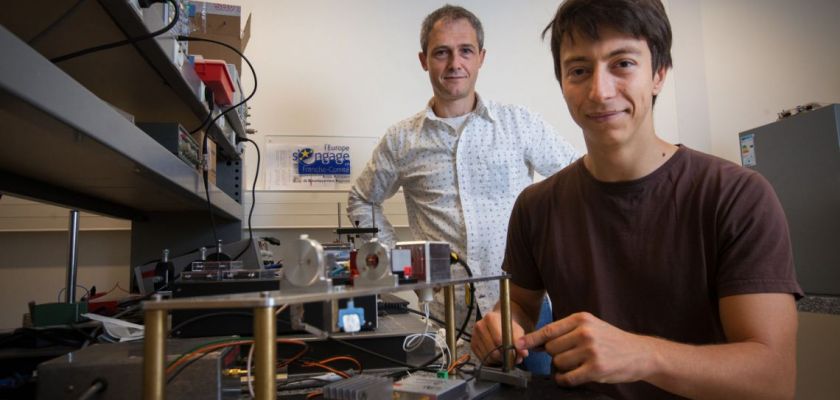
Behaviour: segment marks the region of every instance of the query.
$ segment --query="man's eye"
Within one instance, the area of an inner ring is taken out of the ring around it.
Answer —
[[[464,54],[468,55],[473,53],[473,50],[468,48],[466,48],[461,50],[461,53]]]
[[[578,77],[583,76],[586,72],[587,71],[583,68],[571,68],[568,73],[569,76],[574,77]]]
[[[627,68],[632,66],[636,64],[633,61],[629,60],[622,60],[617,63],[617,66],[621,68]]]

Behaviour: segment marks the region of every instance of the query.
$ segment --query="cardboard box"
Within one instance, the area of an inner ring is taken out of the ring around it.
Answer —
[[[223,42],[239,50],[243,53],[250,37],[250,25],[251,19],[249,13],[243,29],[241,23],[241,7],[239,6],[207,2],[193,1],[190,6],[190,36]],[[238,55],[229,49],[214,43],[195,41],[191,41],[189,47],[190,54],[200,54],[206,59],[220,59],[235,65],[242,76],[242,60]]]

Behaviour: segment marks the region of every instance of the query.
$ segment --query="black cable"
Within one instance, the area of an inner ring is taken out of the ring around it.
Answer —
[[[239,50],[223,42],[209,39],[185,36],[178,36],[177,41],[199,41],[213,43],[223,46],[238,54],[246,63],[248,65],[252,75],[254,87],[249,95],[238,103],[225,110],[215,117],[213,119],[207,126],[211,126],[220,118],[228,112],[244,104],[248,101],[255,95],[257,88],[257,75],[252,64],[246,56]],[[171,2],[175,0],[167,0]]]
[[[209,192],[209,167],[205,163],[205,167],[203,170],[203,181],[205,189],[206,201],[208,208],[209,215],[210,219],[211,227],[215,243],[218,244],[218,235],[216,227],[212,205]],[[207,135],[205,134],[204,138],[203,153],[206,154],[207,148]],[[205,161],[209,161],[209,158],[205,156]]]
[[[81,335],[86,339],[82,347],[86,347],[89,342],[99,343],[94,333],[96,330],[96,328],[89,333],[86,332],[81,328],[75,324],[70,323],[66,325],[74,331]]]
[[[470,297],[470,302],[467,314],[457,334],[456,341],[459,340],[465,331],[471,317],[474,309],[476,310],[476,321],[481,320],[480,311],[477,305],[477,300],[475,294],[475,287],[472,281],[469,283]],[[472,271],[467,264],[456,252],[450,252],[450,260],[463,266],[469,278],[473,277]]]
[[[238,103],[221,112],[206,125],[208,127],[212,126],[217,120],[229,112],[244,104],[248,101],[255,95],[257,88],[257,75],[252,64],[246,56],[239,50],[223,42],[209,39],[189,37],[187,36],[178,36],[177,41],[199,41],[213,43],[223,46],[237,53],[247,64],[252,74],[254,86],[250,94]],[[212,207],[209,196],[209,190],[208,173],[205,168],[204,177],[205,188],[210,218],[215,240],[218,241]],[[205,133],[203,148],[206,151],[208,137],[209,135]],[[203,123],[198,130],[205,128]],[[250,229],[250,215],[249,217],[249,231]],[[170,2],[175,0],[166,0]],[[252,235],[250,240],[253,240]],[[238,255],[235,259],[239,257]]]
[[[257,155],[257,163],[256,172],[254,178],[252,182],[252,188],[251,192],[252,198],[252,204],[251,204],[248,217],[249,245],[242,250],[233,260],[238,260],[250,246],[253,242],[252,217],[256,201],[255,190],[257,179],[258,179],[261,162],[261,156],[259,148],[256,142],[248,138],[243,138],[239,140],[252,143],[254,145]]]
[[[480,361],[479,365],[477,366],[472,378],[467,380],[475,379],[477,380],[480,375],[481,370],[487,360],[494,351],[500,350],[504,348],[504,344],[500,344],[494,348],[484,355]],[[503,351],[510,351],[511,349],[515,350],[515,347],[512,346]]]
[[[199,125],[199,126],[189,132],[190,135],[194,134],[204,128],[207,123],[209,122],[212,117],[213,105],[212,107],[213,102],[211,100],[210,105],[211,103],[210,109],[207,116],[205,118]]]
[[[443,354],[438,354],[427,362],[419,366],[415,366],[395,359],[390,357],[370,350],[347,341],[331,336],[327,338],[327,339],[356,349],[365,353],[401,366],[409,368],[411,371],[424,370],[428,366],[439,359]],[[431,372],[436,372],[436,370],[431,370]]]
[[[77,11],[80,7],[86,0],[78,0],[78,1],[54,21],[40,32],[35,35],[27,42],[30,46],[34,46],[34,44],[47,34]]]
[[[74,58],[89,54],[122,46],[153,38],[169,31],[177,24],[180,18],[180,11],[178,6],[174,0],[163,0],[166,2],[171,4],[174,8],[174,16],[172,20],[168,25],[157,31],[153,32],[134,38],[130,38],[89,48],[80,50],[50,59],[51,62],[58,63]]]
[[[178,331],[184,327],[205,319],[218,317],[223,316],[240,316],[249,318],[253,318],[253,313],[249,312],[239,311],[225,311],[223,312],[217,312],[205,314],[190,318],[181,322],[174,326],[170,330],[170,336]]]
[[[474,284],[470,281],[471,299],[471,303],[476,304],[475,310],[476,314],[476,321],[481,320],[482,316],[480,309],[477,305],[477,300],[475,297],[475,289]],[[473,274],[470,268],[466,262],[459,256],[453,252],[455,262],[463,266],[469,278],[473,278]]]
[[[184,327],[205,319],[218,317],[225,316],[241,316],[251,318],[253,318],[253,312],[237,311],[223,311],[221,312],[217,312],[205,314],[190,318],[179,323],[170,329],[170,335],[176,332]],[[283,319],[277,318],[277,321],[285,324],[289,326],[292,326],[291,322]]]

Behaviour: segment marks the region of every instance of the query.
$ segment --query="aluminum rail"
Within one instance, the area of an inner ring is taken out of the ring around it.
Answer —
[[[442,288],[446,286],[503,279],[507,275],[487,276],[446,280],[430,283],[417,283],[383,287],[353,287],[335,286],[321,290],[305,289],[288,289],[279,291],[261,292],[173,299],[168,299],[157,301],[147,301],[143,303],[143,310],[161,309],[165,310],[186,309],[228,309],[232,308],[280,306],[286,304],[295,304],[349,298],[368,295],[432,288]]]

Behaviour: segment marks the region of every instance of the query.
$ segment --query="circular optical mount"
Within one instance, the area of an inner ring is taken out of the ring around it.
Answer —
[[[312,285],[324,277],[324,273],[325,257],[323,248],[321,244],[314,240],[310,239],[306,235],[302,235],[300,241],[299,261],[297,265],[290,268],[285,271],[286,279],[296,286],[303,287]]]
[[[391,266],[390,253],[388,247],[377,240],[373,239],[359,247],[356,257],[356,264],[359,269],[360,278],[371,280],[377,280],[383,278],[391,273]]]

